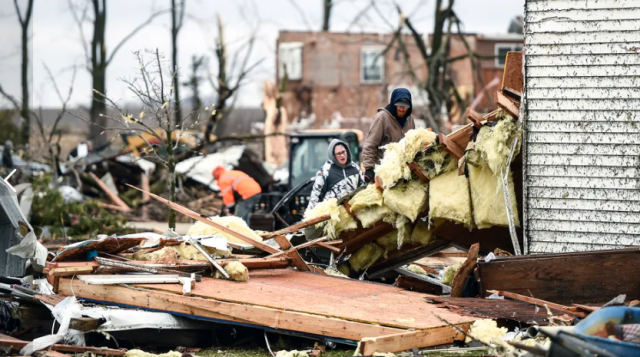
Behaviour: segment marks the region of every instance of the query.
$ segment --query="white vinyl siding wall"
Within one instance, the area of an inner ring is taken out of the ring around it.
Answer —
[[[609,249],[640,245],[640,0],[527,0],[525,12],[525,92],[524,115],[526,132],[524,149],[525,171],[525,244],[529,253],[543,253]]]

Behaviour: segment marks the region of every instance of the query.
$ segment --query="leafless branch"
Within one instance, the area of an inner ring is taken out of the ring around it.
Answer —
[[[72,2],[72,0],[68,0],[68,6],[71,13],[78,28],[81,40],[87,66],[88,69],[91,62],[89,51],[89,44],[84,33],[83,25],[86,19],[89,6],[87,1],[81,12],[81,16],[79,16]]]
[[[170,11],[171,10],[165,9],[166,10],[161,10],[154,13],[142,23],[133,30],[126,36],[115,46],[107,60],[105,64],[109,65],[113,59],[115,55],[122,46],[137,33],[141,30],[147,26],[157,17],[161,15]]]

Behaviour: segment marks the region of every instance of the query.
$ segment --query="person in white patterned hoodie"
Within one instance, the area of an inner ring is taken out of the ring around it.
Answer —
[[[333,139],[330,143],[328,149],[328,159],[316,175],[308,206],[307,209],[312,209],[319,203],[325,200],[333,198],[339,199],[347,195],[364,183],[364,178],[361,171],[356,163],[352,159],[351,153],[346,143],[337,139]]]

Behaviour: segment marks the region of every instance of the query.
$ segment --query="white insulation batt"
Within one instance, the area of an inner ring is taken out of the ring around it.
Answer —
[[[324,233],[331,239],[335,239],[339,236],[341,232],[355,229],[357,228],[357,224],[353,217],[348,213],[343,205],[338,205],[336,198],[322,201],[312,209],[305,211],[304,220],[306,221],[329,214],[331,217],[328,221],[322,222],[316,225],[316,227],[324,227]]]
[[[383,194],[384,204],[388,206],[391,210],[406,217],[412,222],[416,220],[418,216],[426,207],[428,196],[428,191],[429,187],[428,183],[423,182],[419,180],[413,180],[408,182],[399,183],[394,187],[386,189]]]
[[[409,130],[403,139],[396,143],[392,143],[384,146],[384,155],[379,165],[375,167],[376,176],[380,178],[385,188],[392,186],[401,179],[411,180],[412,173],[407,164],[413,161],[417,153],[435,141],[437,135],[433,132],[422,128]]]
[[[505,207],[505,201],[501,175],[495,175],[488,165],[484,164],[479,167],[475,167],[470,165],[467,168],[469,175],[469,180],[473,210],[473,216],[476,226],[480,229],[488,228],[492,226],[508,226],[507,213]],[[508,180],[508,187],[511,204],[511,210],[514,220],[515,225],[519,227],[519,221],[516,196],[512,175],[510,170]]]

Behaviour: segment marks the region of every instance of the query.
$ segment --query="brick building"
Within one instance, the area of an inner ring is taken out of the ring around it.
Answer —
[[[312,113],[316,115],[316,125],[331,119],[338,113],[343,118],[370,118],[375,114],[377,108],[386,104],[392,90],[397,87],[408,87],[413,94],[417,117],[423,117],[427,101],[426,93],[419,90],[409,72],[403,55],[396,44],[381,57],[381,54],[391,41],[393,34],[310,32],[295,32],[281,31],[278,38],[277,69],[278,82],[283,77],[285,65],[289,81],[282,101],[292,119],[306,117]],[[483,56],[506,55],[506,51],[521,50],[524,36],[518,34],[508,34],[493,36],[466,34],[465,39],[473,51]],[[483,91],[473,70],[471,59],[454,61],[450,67],[450,75],[461,94],[469,103]],[[427,74],[423,59],[413,37],[407,33],[401,38],[409,54],[410,64],[419,80],[424,82]],[[505,57],[483,59],[480,64],[483,83],[488,84],[495,78],[501,76]],[[457,36],[451,38],[450,53],[451,58],[466,54],[467,50],[462,40]],[[488,111],[494,108],[491,98],[486,98],[475,106],[477,111]],[[459,117],[457,108],[450,108],[451,117]]]

